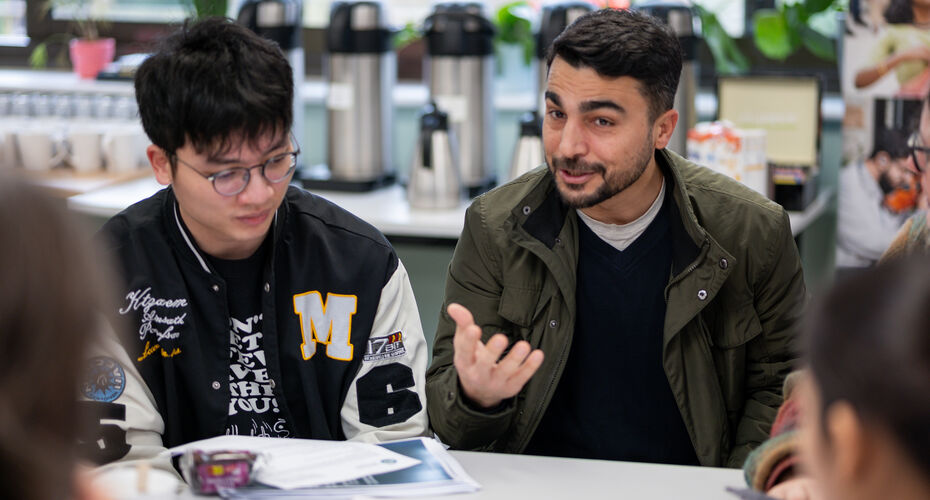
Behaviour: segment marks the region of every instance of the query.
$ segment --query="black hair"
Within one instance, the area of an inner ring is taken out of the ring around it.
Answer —
[[[888,129],[875,132],[875,143],[870,158],[875,158],[879,153],[884,151],[892,158],[898,159],[907,158],[910,154],[910,149],[908,145],[908,140],[911,134],[905,130],[895,129]]]
[[[891,0],[884,12],[885,21],[891,24],[912,24],[914,21],[913,9],[911,0]]]
[[[269,133],[275,137],[288,131],[292,125],[293,79],[291,67],[278,45],[225,18],[213,17],[197,22],[185,22],[182,28],[165,39],[157,51],[140,66],[135,76],[135,91],[143,126],[152,143],[166,151],[170,157],[189,140],[197,152],[212,152],[228,150],[234,137],[254,144]]]
[[[555,57],[560,57],[573,67],[590,67],[602,76],[611,77],[629,76],[638,80],[640,92],[650,104],[650,120],[654,120],[662,113],[673,108],[675,95],[682,69],[682,55],[680,43],[670,27],[659,19],[644,13],[628,10],[603,9],[584,14],[564,30],[553,42],[547,54],[547,64],[550,68]]]
[[[887,429],[925,477],[930,478],[930,433],[927,428],[930,417],[930,288],[930,267],[926,253],[884,263],[843,281],[843,286],[835,287],[813,308],[805,326],[805,349],[808,363],[821,396],[821,414],[826,416],[826,411],[835,401],[849,402],[863,421]]]

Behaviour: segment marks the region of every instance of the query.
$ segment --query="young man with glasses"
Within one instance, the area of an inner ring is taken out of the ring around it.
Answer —
[[[416,305],[405,269],[388,242],[377,230],[338,207],[289,184],[301,149],[291,132],[293,81],[287,60],[276,45],[227,20],[215,18],[187,26],[171,36],[138,70],[135,83],[142,123],[152,142],[146,152],[158,182],[169,187],[115,216],[100,230],[123,277],[118,313],[127,321],[122,347],[94,358],[84,393],[101,424],[84,448],[98,463],[150,457],[163,448],[224,434],[342,440],[380,441],[425,434],[427,426],[423,388],[427,352]]]

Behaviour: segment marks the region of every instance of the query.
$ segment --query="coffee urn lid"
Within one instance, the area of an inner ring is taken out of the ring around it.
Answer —
[[[542,12],[540,28],[536,36],[536,54],[538,59],[545,59],[548,51],[549,47],[558,35],[570,24],[582,15],[595,9],[590,3],[582,2],[563,2],[544,6]]]
[[[437,4],[431,15],[426,18],[423,31],[425,35],[428,53],[433,56],[441,55],[456,56],[485,56],[493,53],[493,39],[495,32],[494,26],[484,13],[482,3],[463,3],[451,2]]]
[[[448,113],[445,112],[438,108],[435,102],[431,102],[422,107],[422,114],[420,118],[420,128],[421,132],[448,131],[449,127],[448,122]]]
[[[391,41],[391,33],[386,24],[385,15],[381,3],[376,1],[338,1],[331,4],[330,19],[326,32],[326,45],[329,53],[384,53],[392,50]]]
[[[300,45],[300,30],[302,17],[300,0],[245,0],[239,10],[236,22],[246,27],[263,37],[278,43],[282,50],[290,50]]]

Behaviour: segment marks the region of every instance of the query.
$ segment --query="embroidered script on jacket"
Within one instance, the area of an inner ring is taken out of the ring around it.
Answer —
[[[120,315],[125,315],[133,311],[142,310],[142,317],[139,329],[139,337],[142,341],[150,334],[154,334],[157,342],[168,339],[175,339],[180,336],[180,332],[174,330],[174,326],[183,326],[188,312],[174,315],[168,314],[159,315],[156,307],[166,309],[177,309],[187,307],[188,302],[185,298],[170,299],[158,298],[151,296],[151,287],[130,292],[126,295],[127,305],[119,310]]]

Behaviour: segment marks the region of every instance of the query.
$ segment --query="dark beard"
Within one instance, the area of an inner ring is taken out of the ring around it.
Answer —
[[[594,193],[583,197],[571,197],[572,193],[581,190],[583,186],[556,184],[562,201],[571,209],[580,209],[591,207],[609,199],[621,192],[638,180],[644,172],[651,159],[651,153],[643,158],[638,158],[633,170],[620,172],[608,177],[606,167],[600,163],[588,163],[578,160],[559,157],[554,157],[550,160],[549,170],[555,176],[557,170],[566,170],[575,175],[590,173],[600,174],[604,181]]]

